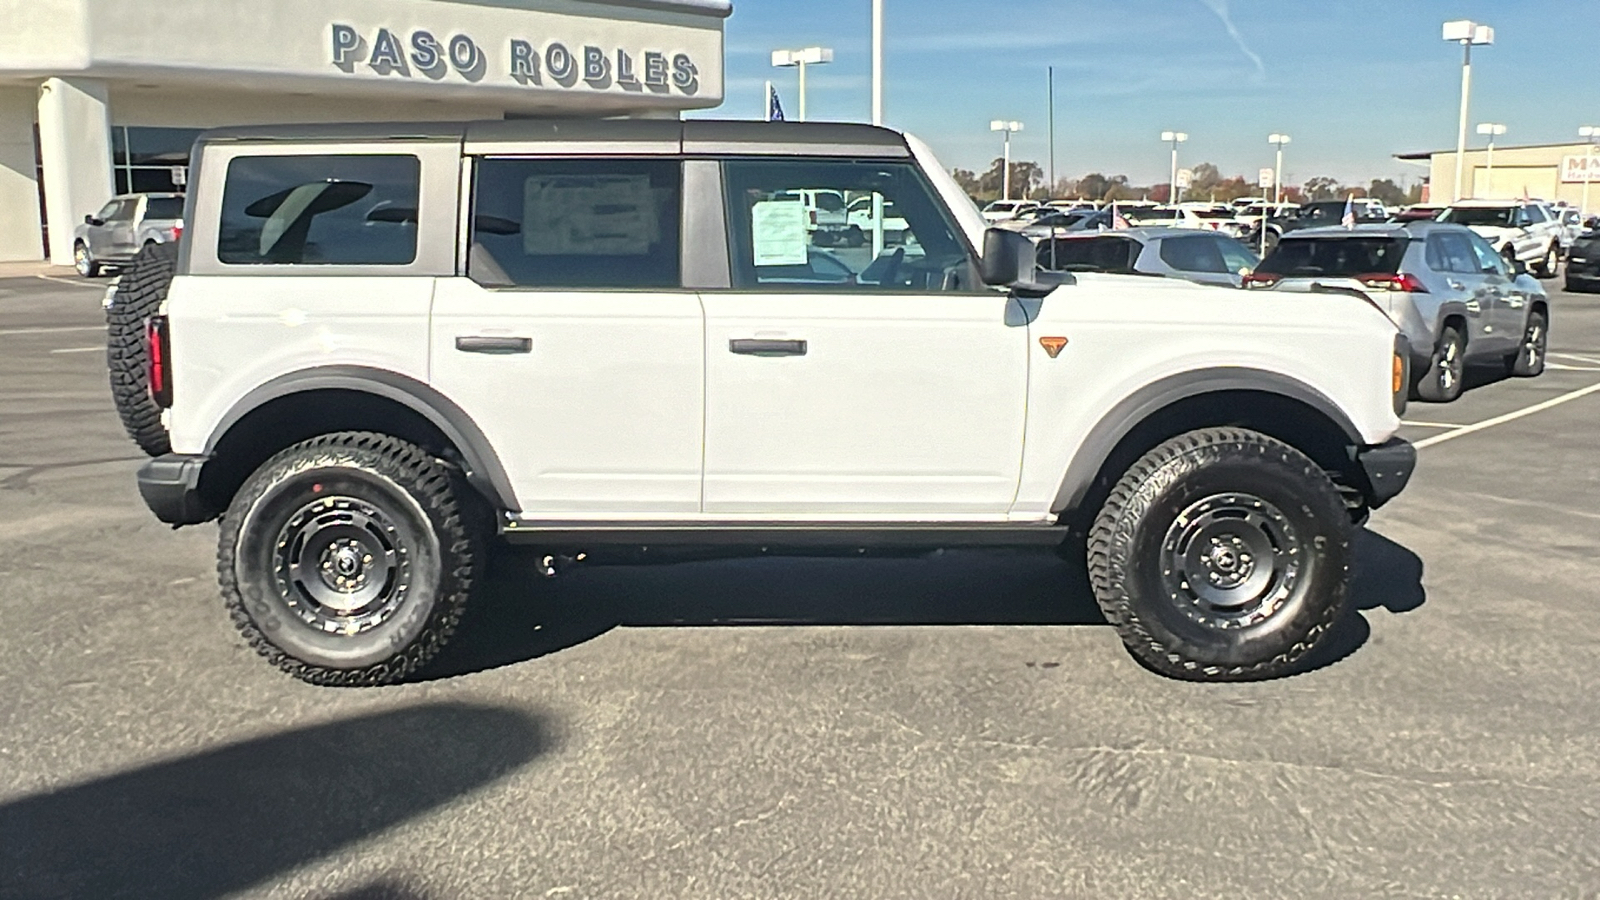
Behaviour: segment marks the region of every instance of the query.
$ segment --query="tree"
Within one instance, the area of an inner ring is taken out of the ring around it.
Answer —
[[[1102,173],[1090,173],[1079,180],[1078,187],[1079,195],[1087,199],[1096,200],[1102,199],[1110,186],[1110,182]]]
[[[1325,176],[1318,176],[1307,180],[1303,187],[1303,193],[1312,201],[1337,199],[1344,196],[1343,189],[1336,179]]]
[[[1185,194],[1195,198],[1207,197],[1223,180],[1218,167],[1208,162],[1203,162],[1192,167],[1192,174],[1190,186],[1184,190]]]
[[[1406,192],[1397,185],[1390,179],[1372,179],[1367,195],[1377,199],[1387,206],[1397,206],[1404,205],[1406,201]]]
[[[970,197],[977,197],[980,192],[980,179],[973,171],[957,168],[952,171],[952,177],[963,191]]]

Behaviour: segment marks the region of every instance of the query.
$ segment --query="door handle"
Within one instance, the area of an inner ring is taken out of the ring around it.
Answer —
[[[1459,281],[1451,279],[1446,282],[1450,288],[1456,290],[1465,290],[1465,284]]]
[[[769,357],[790,356],[804,356],[807,352],[807,341],[791,339],[729,339],[729,351],[735,354]]]
[[[1520,309],[1524,307],[1525,303],[1525,299],[1519,295],[1510,295],[1507,299],[1507,304],[1510,309]]]
[[[524,337],[470,335],[456,337],[455,346],[458,351],[466,352],[505,355],[530,353],[532,348],[532,338]]]
[[[1468,312],[1475,314],[1481,313],[1481,304],[1477,299],[1466,301],[1465,306]]]

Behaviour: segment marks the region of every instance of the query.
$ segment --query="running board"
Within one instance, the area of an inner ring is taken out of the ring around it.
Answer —
[[[536,545],[543,548],[580,550],[606,546],[750,547],[861,548],[896,547],[900,548],[999,547],[1047,547],[1061,544],[1068,536],[1064,526],[1036,524],[823,523],[819,522],[776,524],[752,523],[621,523],[533,521],[507,518],[502,524],[500,533],[507,542]]]

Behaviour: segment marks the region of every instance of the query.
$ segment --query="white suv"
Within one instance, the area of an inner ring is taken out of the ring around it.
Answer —
[[[1341,294],[1282,299],[1137,277],[1037,273],[1026,237],[991,229],[921,141],[889,130],[852,125],[691,121],[508,121],[462,125],[314,126],[213,131],[199,140],[182,250],[146,252],[115,305],[113,378],[143,378],[148,393],[122,402],[133,432],[156,457],[139,472],[140,491],[159,519],[180,526],[220,518],[219,569],[223,599],[249,643],[279,666],[315,684],[373,684],[406,679],[431,660],[466,612],[489,538],[598,563],[670,558],[675,547],[740,555],[778,547],[825,554],[975,545],[1059,547],[1083,561],[1107,618],[1145,665],[1180,678],[1223,680],[1280,675],[1320,643],[1345,608],[1353,527],[1405,486],[1416,456],[1397,434],[1409,352],[1390,320],[1366,301]],[[800,190],[875,197],[904,222],[905,239],[848,249],[818,246]]]
[[[1439,215],[1438,221],[1464,225],[1489,241],[1508,262],[1524,264],[1539,278],[1554,277],[1562,255],[1563,226],[1547,205],[1534,201],[1461,200],[1451,205]]]

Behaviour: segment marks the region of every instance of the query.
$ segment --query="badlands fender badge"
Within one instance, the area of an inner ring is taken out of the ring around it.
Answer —
[[[1055,359],[1068,342],[1067,337],[1055,336],[1044,336],[1039,338],[1039,342],[1051,359]]]

